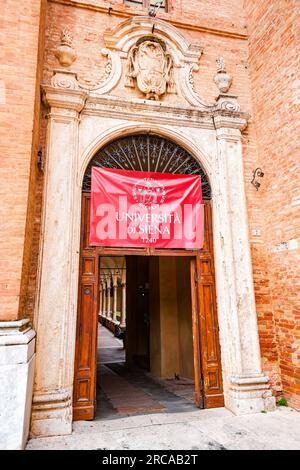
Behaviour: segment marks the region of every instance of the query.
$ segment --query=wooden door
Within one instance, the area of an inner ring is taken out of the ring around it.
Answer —
[[[197,270],[196,259],[192,259],[190,267],[191,281],[192,313],[192,329],[193,343],[194,365],[194,375],[195,393],[194,398],[196,406],[200,408],[204,408],[204,388],[202,371],[201,358],[200,344],[199,323],[199,311],[197,287],[198,286],[197,277]]]
[[[77,321],[75,360],[74,392],[73,394],[73,420],[90,420],[94,419],[96,407],[96,384],[97,362],[97,333],[99,302],[99,257],[95,248],[89,247],[90,205],[90,193],[82,193],[81,240],[79,278],[78,310]]]
[[[205,206],[205,231],[204,244],[203,248],[191,262],[192,321],[193,327],[194,363],[195,385],[195,402],[198,407],[209,408],[224,406],[220,349],[219,344],[219,333],[216,302],[214,265],[213,252],[212,219],[211,207],[208,202]]]
[[[224,406],[222,381],[215,290],[211,208],[209,202],[205,206],[205,232],[204,247],[193,260],[191,264],[191,275],[192,297],[194,355],[195,377],[195,399],[197,406],[205,408]],[[75,359],[75,368],[73,406],[73,420],[90,420],[94,419],[96,407],[97,340],[97,334],[99,299],[99,250],[89,246],[90,206],[90,193],[83,192],[82,199],[81,242],[79,281],[78,308]],[[171,251],[163,255],[173,256],[175,252]],[[162,254],[153,252],[152,254]]]

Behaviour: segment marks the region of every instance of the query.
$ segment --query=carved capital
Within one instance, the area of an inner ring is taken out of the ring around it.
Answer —
[[[247,127],[248,119],[248,115],[240,113],[236,115],[229,113],[225,113],[221,112],[216,112],[214,116],[214,124],[219,138],[224,137],[229,139],[234,137],[234,140],[240,140],[241,136],[241,132]]]
[[[116,288],[118,287],[118,277],[119,276],[115,275],[113,277],[113,287]]]
[[[73,72],[66,70],[60,69],[56,69],[55,71],[54,69],[54,74],[51,80],[51,85],[56,88],[70,89],[74,90],[79,89],[79,87],[76,74]]]
[[[43,96],[43,100],[45,104],[51,108],[59,108],[64,110],[73,111],[72,115],[81,112],[85,104],[88,94],[86,91],[81,90],[77,88],[67,87],[60,87],[56,86],[42,85]]]
[[[229,94],[225,93],[221,93],[218,97],[216,101],[217,101],[217,109],[220,109],[225,110],[231,112],[236,112],[240,111],[240,106],[236,95]]]
[[[220,94],[217,99],[214,118],[214,121],[216,129],[237,129],[240,131],[244,130],[247,126],[249,115],[245,113],[240,113],[240,106],[237,99],[237,95],[225,94]]]

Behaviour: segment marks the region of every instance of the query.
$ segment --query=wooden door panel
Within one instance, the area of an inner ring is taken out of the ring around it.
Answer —
[[[214,271],[212,233],[211,225],[212,221],[210,204],[205,204],[205,230],[204,247],[191,262],[191,276],[192,310],[193,340],[194,354],[195,394],[195,402],[198,407],[210,408],[213,407],[224,406],[220,356],[218,323],[216,305]]]
[[[212,222],[210,214],[211,214],[210,209],[210,204],[205,202],[204,207],[204,234],[203,247],[201,251],[203,256],[203,254],[211,253],[212,252],[212,248],[211,225]]]
[[[212,234],[212,225],[211,208],[210,204],[205,204],[205,231],[206,249],[198,254],[196,258],[196,271],[198,288],[197,290],[198,296],[200,344],[200,350],[204,388],[204,392],[205,408],[224,406],[220,349],[219,344],[219,333],[216,300],[213,251]]]
[[[82,200],[82,235],[81,233],[82,239],[82,249],[85,250],[93,250],[95,249],[89,246],[90,228],[90,213],[91,201],[91,197],[90,193],[83,193]]]
[[[81,301],[80,306],[80,313],[78,319],[80,323],[79,334],[78,357],[78,370],[81,371],[90,369],[92,352],[92,341],[90,341],[90,338],[93,325],[94,294],[94,283],[82,283],[81,288],[80,297]]]
[[[202,335],[206,345],[206,362],[217,361],[217,353],[216,336],[214,330],[214,321],[213,317],[210,313],[213,304],[212,293],[212,286],[209,284],[202,284],[200,288],[201,289],[200,302],[200,312],[202,328]]]
[[[95,257],[84,257],[82,261],[82,276],[94,276],[95,274],[95,261],[96,261]]]
[[[96,407],[96,383],[97,363],[96,359],[97,355],[97,332],[99,300],[99,258],[96,250],[88,246],[89,234],[90,202],[90,193],[83,193],[82,198],[81,250],[80,257],[79,282],[78,308],[76,338],[75,361],[73,408],[73,420],[89,420],[94,419]]]
[[[201,355],[200,349],[199,320],[199,309],[197,287],[197,271],[196,260],[193,258],[190,265],[191,291],[192,319],[193,352],[194,366],[194,377],[195,391],[194,398],[196,406],[200,408],[204,408],[204,395],[202,374]]]

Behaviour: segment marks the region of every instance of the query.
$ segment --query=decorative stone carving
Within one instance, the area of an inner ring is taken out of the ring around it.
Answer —
[[[223,57],[221,57],[216,60],[217,64],[217,73],[214,77],[214,81],[221,93],[227,93],[229,90],[232,83],[232,76],[226,72],[226,70],[225,61]]]
[[[130,87],[134,87],[134,79],[136,79],[136,83],[139,90],[146,95],[146,99],[155,100],[159,100],[160,96],[168,92],[173,93],[175,89],[175,85],[172,72],[173,62],[171,55],[166,52],[166,47],[163,42],[154,38],[152,39],[145,39],[135,45],[130,51],[128,55],[127,72],[127,77],[126,85]]]
[[[76,60],[77,56],[75,51],[72,45],[73,38],[68,28],[64,28],[62,32],[61,33],[61,42],[59,46],[57,48],[55,52],[55,56],[58,60],[61,66],[65,67],[69,67]]]
[[[193,92],[196,93],[195,88],[195,86],[193,72],[198,72],[199,70],[199,66],[196,64],[195,64],[190,68],[189,75],[189,79],[188,77],[189,83]]]
[[[75,90],[79,88],[77,80],[76,75],[75,73],[67,70],[54,70],[54,74],[51,80],[51,85],[56,88],[62,88]]]
[[[238,102],[237,97],[236,95],[226,94],[222,94],[222,93],[218,96],[217,101],[217,109],[222,109],[231,112],[235,112],[240,111],[240,106]]]
[[[101,50],[101,54],[107,58],[105,66],[103,71],[103,65],[99,72],[99,65],[94,62],[94,68],[96,69],[96,73],[93,71],[89,71],[89,73],[83,74],[78,74],[78,80],[79,86],[86,89],[93,90],[98,88],[110,78],[112,71],[112,54],[108,49],[104,48]]]
[[[214,102],[207,102],[200,97],[193,89],[193,73],[199,71],[199,63],[203,50],[199,44],[192,44],[181,34],[177,28],[159,18],[155,18],[155,37],[153,30],[153,19],[148,16],[136,16],[120,23],[112,29],[108,29],[103,33],[105,46],[112,55],[112,73],[108,83],[94,90],[93,96],[110,92],[119,85],[123,86],[121,79],[122,74],[125,73],[126,77],[125,85],[132,88],[136,86],[138,80],[138,76],[131,75],[134,70],[132,59],[130,55],[134,48],[138,46],[146,40],[164,45],[164,61],[167,61],[166,53],[171,57],[172,63],[169,73],[169,77],[163,77],[167,93],[176,93],[178,96],[178,101],[187,102],[187,104],[204,110],[214,110],[216,106]],[[153,101],[157,98],[152,94]],[[119,96],[118,89],[115,96]],[[139,78],[141,74],[139,70]]]

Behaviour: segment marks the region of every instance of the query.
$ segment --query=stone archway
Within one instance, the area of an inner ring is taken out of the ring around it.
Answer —
[[[85,94],[80,91],[52,88],[46,95],[51,108],[48,139],[48,161],[46,171],[46,192],[44,212],[44,229],[43,255],[40,272],[39,309],[35,322],[37,333],[37,359],[32,418],[32,435],[66,434],[72,431],[72,401],[78,271],[80,224],[80,204],[81,184],[76,178],[76,174],[82,177],[82,169],[86,167],[89,154],[93,154],[104,140],[109,141],[109,135],[123,135],[132,132],[133,128],[146,131],[158,129],[158,133],[173,136],[175,130],[164,124],[147,126],[136,123],[106,119],[99,136],[92,134],[84,136],[84,141],[89,140],[79,159],[78,146],[80,139],[77,115],[84,105]],[[217,131],[195,128],[176,130],[178,140],[185,141],[185,147],[198,148],[198,155],[206,154],[213,191],[213,219],[216,280],[225,401],[226,406],[237,413],[257,411],[263,409],[267,400],[272,401],[267,378],[261,372],[260,357],[249,246],[246,206],[244,192],[242,157],[239,126],[240,116],[236,119],[217,116],[213,119]],[[84,119],[94,122],[93,132],[100,118],[89,114]],[[199,145],[199,141],[210,142],[205,153]],[[80,128],[82,133],[87,131],[83,123]],[[60,240],[59,250],[56,241]]]
[[[173,136],[175,130],[164,124],[149,126],[107,118],[102,122],[100,135],[79,135],[78,114],[84,105],[85,94],[80,91],[52,88],[46,95],[51,108],[48,139],[48,159],[46,171],[46,191],[44,213],[44,228],[43,255],[41,264],[38,312],[35,322],[37,333],[37,358],[32,418],[32,435],[66,434],[72,431],[72,398],[74,365],[80,222],[80,204],[81,184],[76,178],[87,164],[87,156],[99,148],[99,143],[109,139],[109,135],[131,133],[133,128],[146,131],[158,129],[158,133]],[[213,191],[213,219],[216,280],[225,401],[226,406],[237,413],[259,411],[265,407],[266,400],[272,401],[267,378],[261,373],[260,358],[250,257],[246,206],[244,192],[242,157],[239,126],[240,118],[215,116],[214,121],[215,131],[198,128],[177,128],[175,134],[190,147],[198,149],[198,155],[206,154]],[[94,122],[93,133],[100,117],[88,114],[81,118],[81,133],[86,132],[85,122]],[[79,159],[78,147],[81,138],[86,144]],[[210,142],[205,152],[199,145],[199,141]]]
[[[197,338],[197,355],[202,354],[194,360],[198,361],[197,376],[201,368],[204,381],[203,399],[199,397],[203,407],[223,406],[224,402],[223,395],[217,315],[215,293],[213,244],[210,199],[211,201],[211,188],[206,173],[197,159],[171,139],[162,137],[153,132],[130,134],[119,138],[108,143],[98,150],[88,164],[84,175],[82,187],[81,244],[79,276],[78,311],[75,362],[74,395],[73,400],[73,420],[93,419],[95,414],[97,327],[99,304],[99,257],[109,255],[149,255],[143,248],[130,250],[119,247],[115,250],[89,246],[89,228],[91,177],[91,168],[95,166],[102,167],[179,174],[201,174],[203,200],[205,201],[205,241],[203,250],[196,254],[201,275],[198,275],[197,290],[201,306],[201,315],[196,311],[198,330],[195,334]],[[192,256],[190,251],[181,253],[186,250],[164,250],[164,256],[185,255]],[[109,299],[109,310],[112,305]],[[156,249],[151,254],[156,255]],[[157,250],[157,255],[162,254]]]

